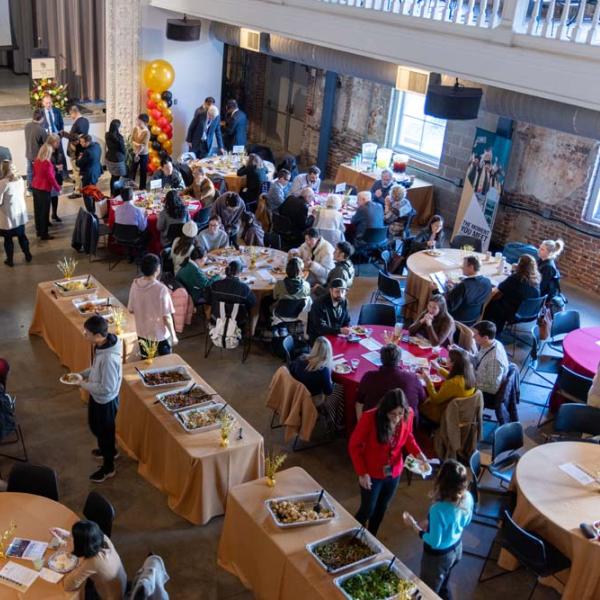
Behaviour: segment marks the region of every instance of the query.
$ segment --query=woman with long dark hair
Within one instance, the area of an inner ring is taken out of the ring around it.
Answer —
[[[115,183],[123,176],[127,173],[125,161],[126,161],[126,151],[125,140],[119,130],[121,125],[119,120],[115,119],[110,122],[109,129],[105,135],[105,143],[106,147],[105,162],[108,170],[111,176],[110,183],[110,188],[111,198],[116,195]]]
[[[411,253],[422,250],[439,248],[447,246],[444,230],[444,221],[442,215],[433,215],[429,220],[425,228],[420,231],[411,243]]]
[[[416,442],[413,433],[414,413],[408,404],[404,393],[399,387],[387,392],[382,398],[377,408],[363,412],[361,418],[351,436],[349,444],[349,451],[355,471],[358,476],[361,495],[361,503],[355,518],[362,524],[366,525],[372,534],[376,535],[387,508],[397,489],[403,466],[403,452],[404,448],[414,456],[425,462],[427,459]]]
[[[166,195],[163,209],[159,215],[157,221],[157,228],[160,233],[162,247],[168,246],[173,240],[169,239],[168,233],[170,225],[177,224],[182,224],[189,221],[189,214],[186,206],[177,190],[170,190]]]
[[[448,312],[445,297],[436,293],[429,300],[427,307],[409,328],[410,335],[419,335],[430,341],[432,345],[437,346],[446,345],[452,341],[455,328],[455,322]]]
[[[237,170],[237,176],[246,176],[246,185],[240,194],[244,201],[248,203],[256,202],[261,192],[262,184],[268,181],[268,170],[263,164],[262,159],[256,154],[250,153],[247,158],[246,165]]]

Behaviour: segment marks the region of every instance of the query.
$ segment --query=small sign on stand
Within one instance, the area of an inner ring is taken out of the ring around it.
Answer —
[[[31,79],[54,79],[56,76],[56,59],[52,57],[48,57],[44,58],[31,58]]]

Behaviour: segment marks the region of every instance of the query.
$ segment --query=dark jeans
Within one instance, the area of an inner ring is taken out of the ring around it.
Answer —
[[[103,458],[103,469],[108,473],[114,469],[114,457],[116,453],[115,438],[115,422],[118,405],[118,398],[104,404],[97,403],[90,395],[88,406],[88,421],[89,427],[93,435],[97,438],[97,442]]]
[[[374,535],[376,535],[388,506],[395,494],[400,480],[400,476],[395,477],[387,477],[383,479],[372,479],[372,486],[370,491],[360,487],[361,497],[361,504],[355,517],[363,526],[367,524],[367,529]]]
[[[168,355],[172,353],[172,349],[169,340],[165,339],[158,343],[158,353],[157,351],[158,356]],[[147,358],[147,356],[143,349],[141,344],[139,345],[141,358],[143,359]],[[144,338],[137,338],[140,343],[142,340],[149,341]]]
[[[51,196],[51,201],[52,217],[56,219],[58,217],[58,213],[57,212],[59,196],[57,195],[55,196]]]
[[[452,600],[452,595],[448,586],[452,569],[456,566],[462,557],[462,541],[455,548],[444,554],[433,554],[424,549],[422,557],[420,577],[428,586],[444,600]]]
[[[44,237],[48,235],[48,227],[51,202],[51,193],[48,191],[33,189],[34,217],[37,236]]]
[[[146,189],[147,178],[148,154],[143,155],[139,155],[139,159],[136,163],[135,159],[132,163],[130,178],[135,181],[136,175],[139,166],[140,174],[139,189]]]
[[[2,235],[4,239],[4,248],[8,262],[12,263],[14,254],[14,248],[13,237],[17,237],[20,246],[25,256],[29,256],[29,242],[25,232],[25,226],[22,225],[10,230],[0,230],[0,235]]]

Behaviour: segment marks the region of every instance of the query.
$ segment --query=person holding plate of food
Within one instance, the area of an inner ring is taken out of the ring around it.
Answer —
[[[426,339],[434,346],[442,346],[446,345],[452,341],[455,329],[455,322],[448,312],[445,298],[441,295],[435,294],[429,300],[427,307],[409,328],[409,334],[415,336],[421,336]]]

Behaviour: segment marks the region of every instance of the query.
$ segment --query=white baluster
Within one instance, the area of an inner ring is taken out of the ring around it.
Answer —
[[[537,30],[538,20],[538,15],[541,15],[542,0],[536,0],[530,17],[527,29],[527,35],[533,35],[534,25]],[[566,1],[569,2],[569,0]]]
[[[413,1],[410,14],[412,15],[410,16],[419,16],[418,11],[419,8],[420,10],[420,5],[419,0],[413,0]],[[425,0],[421,0],[421,4],[423,1]]]
[[[547,10],[542,29],[541,33],[541,37],[549,37],[553,37],[553,30],[554,14],[555,10],[556,0],[551,0]],[[548,36],[548,28],[550,28],[550,35]]]
[[[577,42],[578,37],[581,30],[581,27],[583,20],[587,4],[587,0],[580,0],[579,9],[577,14],[575,26],[573,30],[572,41]]]
[[[489,25],[490,28],[495,28],[500,20],[499,9],[500,4],[500,0],[494,0],[493,3],[492,9],[492,13]]]
[[[594,12],[590,29],[589,30],[586,41],[587,44],[592,44],[596,31],[597,31],[600,18],[600,2],[597,2]]]
[[[469,1],[466,18],[465,17],[465,22],[467,25],[471,25],[474,20],[474,8],[475,0],[469,0]]]
[[[436,18],[437,13],[440,1],[441,0],[433,0],[429,3],[431,8],[429,18],[433,20],[437,19]]]
[[[570,0],[566,0],[564,5],[556,38],[560,40],[563,39],[563,35],[565,32],[565,28],[567,25],[568,17],[570,10]]]
[[[484,27],[485,23],[486,14],[487,6],[487,0],[480,0],[480,10],[478,22],[478,27]]]
[[[452,22],[455,23],[459,23],[459,21],[462,17],[463,4],[463,0],[457,0],[454,9],[454,13],[452,16]],[[449,5],[450,7],[450,2]]]

